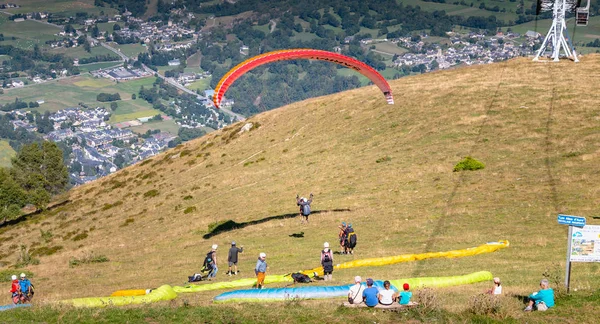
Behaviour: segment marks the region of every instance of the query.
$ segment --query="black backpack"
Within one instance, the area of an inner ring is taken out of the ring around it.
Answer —
[[[212,253],[213,253],[212,251],[208,253],[207,254],[205,258],[203,263],[203,267],[207,270],[211,270],[213,269],[212,262],[213,262],[212,257]]]
[[[348,241],[347,247],[352,248],[353,248],[356,246],[357,240],[356,234],[352,228],[348,233],[347,236],[347,243]]]
[[[310,283],[311,281],[310,277],[307,275],[300,273],[294,273],[290,276],[293,278],[294,282],[301,283]]]
[[[325,251],[321,252],[324,253],[323,259],[323,263],[327,263],[332,262],[332,260],[330,256],[330,253],[328,252],[323,252]]]

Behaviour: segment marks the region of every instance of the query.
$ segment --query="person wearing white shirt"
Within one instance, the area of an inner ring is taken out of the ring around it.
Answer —
[[[357,275],[354,279],[355,285],[353,285],[350,289],[348,293],[348,302],[351,304],[359,304],[363,302],[363,292],[365,288],[361,283],[361,277]]]

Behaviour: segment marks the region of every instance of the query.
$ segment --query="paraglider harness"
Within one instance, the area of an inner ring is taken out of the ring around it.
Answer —
[[[357,240],[356,234],[353,228],[352,227],[348,227],[346,234],[346,238],[345,247],[352,249],[356,246]]]
[[[34,293],[34,285],[27,279],[22,280],[23,283],[24,281],[24,285],[21,285],[21,280],[19,283],[21,289],[19,299],[21,304],[22,303],[26,303],[30,301],[33,297]]]
[[[309,276],[299,272],[297,273],[292,273],[291,275],[292,279],[293,277],[294,283],[308,283],[312,282],[312,281]]]
[[[192,276],[188,276],[188,282],[198,282],[206,279],[208,276],[213,270],[214,269],[212,264],[213,262],[212,255],[213,251],[209,251],[211,252],[208,252],[203,262],[202,269],[201,267],[200,273],[196,273]]]

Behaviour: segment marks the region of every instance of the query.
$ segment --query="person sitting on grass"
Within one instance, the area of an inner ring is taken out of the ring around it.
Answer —
[[[348,302],[351,304],[359,304],[363,302],[363,293],[365,289],[365,287],[361,284],[361,280],[362,280],[360,276],[355,276],[354,280],[355,284],[350,289],[348,293]]]
[[[502,287],[500,282],[500,278],[496,277],[494,279],[493,277],[494,284],[493,288],[489,289],[487,292],[487,294],[497,295],[501,295],[502,293]]]
[[[365,304],[369,307],[373,307],[379,304],[378,293],[379,293],[377,288],[373,287],[374,282],[372,278],[368,278],[366,282],[367,283],[367,287],[363,292],[363,300]]]
[[[540,283],[540,290],[529,295],[529,301],[528,306],[523,311],[532,311],[534,306],[539,311],[545,311],[549,308],[554,307],[555,303],[554,302],[554,292],[552,288],[549,288],[549,283],[547,279],[542,279]]]
[[[378,299],[380,304],[382,305],[389,306],[393,304],[395,302],[396,298],[396,292],[390,288],[390,281],[386,280],[385,282],[384,280],[384,289],[380,290],[378,293]]]
[[[412,296],[412,292],[409,291],[410,288],[408,283],[404,283],[403,286],[403,290],[399,295],[399,304],[403,305],[407,305],[410,304],[410,300]]]

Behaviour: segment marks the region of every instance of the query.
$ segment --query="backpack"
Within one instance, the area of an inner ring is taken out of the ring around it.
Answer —
[[[306,203],[302,205],[302,215],[305,216],[309,216],[311,212],[310,204]]]
[[[294,279],[294,282],[303,283],[310,283],[311,281],[311,280],[309,276],[301,273],[294,273],[290,276]]]
[[[330,256],[330,253],[328,252],[323,252],[325,251],[321,252],[324,253],[323,259],[323,263],[327,263],[332,262],[332,260]]]
[[[348,242],[347,247],[352,248],[353,248],[356,246],[357,240],[356,234],[353,229],[349,232],[348,231],[347,242]]]
[[[203,267],[208,270],[212,270],[213,269],[212,262],[213,262],[212,255],[212,251],[208,253],[207,254],[205,258],[203,263]]]

